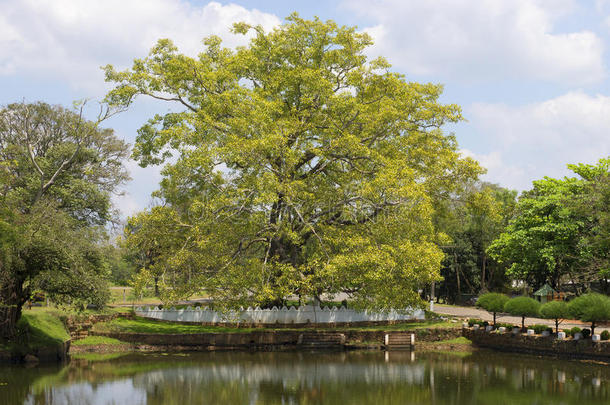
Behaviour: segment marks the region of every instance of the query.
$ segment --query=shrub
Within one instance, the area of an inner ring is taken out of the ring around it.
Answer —
[[[566,319],[570,317],[570,311],[567,303],[563,301],[551,301],[544,304],[540,307],[540,315],[544,318],[549,319],[553,319],[555,322],[555,327],[557,333],[560,320]]]
[[[610,320],[610,298],[604,295],[596,293],[588,293],[576,298],[569,303],[569,308],[572,315],[579,320],[586,322],[591,322],[591,333],[594,334],[595,327],[598,322]]]
[[[489,325],[489,323],[480,319],[472,318],[471,318],[467,321],[469,326],[471,327],[476,324],[482,327],[485,327]]]
[[[528,328],[534,330],[536,334],[540,334],[544,331],[549,329],[548,325],[536,324],[537,325],[532,325]],[[552,328],[551,331],[552,333]]]
[[[601,332],[600,336],[601,340],[609,340],[610,338],[610,332],[607,330],[605,330]]]
[[[516,326],[510,323],[497,323],[496,326],[497,328],[504,327],[509,330],[510,330]]]
[[[505,303],[509,300],[508,296],[500,293],[487,293],[480,296],[475,305],[484,309],[489,312],[493,315],[493,322],[495,328],[496,326],[496,314],[503,311]]]
[[[583,336],[583,338],[587,338],[591,336],[591,330],[587,328],[583,328],[581,332]]]
[[[525,327],[525,317],[534,317],[538,315],[539,311],[540,303],[532,298],[521,296],[523,297],[517,297],[510,299],[506,302],[504,310],[512,315],[519,316],[522,318],[522,329],[526,328]]]
[[[573,338],[576,333],[580,333],[581,331],[582,330],[578,327],[573,327],[572,329],[571,327],[570,334]]]
[[[567,337],[570,336],[571,336],[571,329],[563,329],[563,331],[566,335]]]

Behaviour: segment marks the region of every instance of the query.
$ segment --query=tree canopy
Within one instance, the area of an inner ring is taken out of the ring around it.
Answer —
[[[609,213],[608,197],[609,159],[602,159],[595,165],[568,165],[579,176],[556,179],[546,177],[533,183],[533,189],[522,194],[517,205],[516,214],[505,230],[489,247],[489,254],[497,260],[506,263],[510,266],[508,272],[512,278],[526,281],[536,288],[548,282],[556,288],[569,279],[575,287],[580,281],[589,283],[601,279],[607,280],[608,258],[607,248],[609,239],[608,217]]]
[[[507,295],[499,293],[487,293],[482,295],[481,295],[477,301],[476,306],[484,309],[493,314],[493,323],[495,328],[496,322],[496,313],[504,311],[504,307],[509,298]]]
[[[82,105],[76,112],[43,103],[9,105],[0,109],[0,263],[0,328],[2,337],[11,337],[23,306],[34,290],[44,290],[57,303],[102,304],[108,293],[105,283],[105,267],[97,243],[104,234],[102,226],[113,216],[109,195],[120,184],[128,178],[122,164],[128,153],[128,145],[115,137],[112,130],[99,128],[99,123],[112,112],[103,108],[97,121],[91,121],[84,119]]]
[[[254,33],[249,45],[235,50],[223,47],[217,36],[205,39],[205,49],[194,58],[180,53],[170,40],[160,40],[145,59],[136,59],[131,69],[122,72],[106,66],[106,79],[116,85],[106,99],[117,106],[128,106],[139,95],[176,103],[183,110],[153,117],[140,129],[133,153],[142,166],[165,163],[160,190],[156,194],[163,204],[132,218],[127,229],[128,243],[141,244],[154,258],[147,267],[160,277],[162,289],[184,295],[203,290],[226,305],[281,304],[287,296],[314,297],[342,292],[351,295],[355,306],[383,309],[419,305],[418,289],[440,279],[438,271],[443,255],[436,243],[444,239],[431,222],[435,200],[451,197],[457,186],[474,179],[482,171],[474,161],[461,157],[454,138],[443,133],[442,126],[462,119],[459,106],[440,104],[441,85],[408,82],[382,58],[368,61],[363,51],[372,44],[371,38],[352,27],[339,26],[332,21],[304,20],[294,14],[271,32],[241,23],[234,26],[235,34]]]

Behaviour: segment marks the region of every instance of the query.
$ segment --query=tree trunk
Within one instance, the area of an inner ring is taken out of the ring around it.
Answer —
[[[27,300],[28,295],[23,288],[23,282],[20,280],[10,280],[0,291],[0,339],[7,341],[16,335],[16,325],[21,316],[23,306]]]
[[[481,292],[485,292],[487,291],[487,287],[485,279],[486,279],[486,256],[487,255],[483,254],[482,259],[482,266],[481,285]]]
[[[559,320],[557,319],[555,319],[556,330],[556,334],[558,334],[558,328]]]
[[[593,336],[595,328],[595,322],[592,322],[591,327],[591,337]]]
[[[526,316],[522,316],[522,331],[526,330],[525,329],[524,323],[525,317]]]

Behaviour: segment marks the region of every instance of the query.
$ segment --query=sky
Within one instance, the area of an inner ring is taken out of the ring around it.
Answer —
[[[80,99],[101,100],[109,89],[100,67],[110,63],[119,69],[129,68],[134,58],[145,57],[158,38],[170,38],[186,54],[194,55],[203,49],[200,41],[211,34],[220,36],[228,47],[246,44],[247,39],[229,33],[232,22],[243,21],[272,29],[294,10],[306,18],[331,19],[342,25],[355,26],[373,36],[375,43],[366,53],[371,57],[382,55],[409,81],[441,83],[445,86],[441,102],[459,104],[466,120],[445,129],[456,135],[462,154],[477,159],[487,170],[484,180],[521,191],[531,188],[531,182],[544,176],[559,177],[571,174],[565,165],[572,163],[594,163],[610,154],[610,0],[308,0],[243,0],[210,2],[195,0],[0,0],[0,104],[41,101],[68,106]],[[124,217],[152,205],[150,193],[156,189],[161,178],[159,167],[140,168],[133,160],[127,164],[133,180],[124,186],[124,194],[113,198]],[[104,122],[104,126],[114,128],[118,136],[133,144],[139,127],[153,114],[169,110],[169,106],[141,98],[127,111]]]

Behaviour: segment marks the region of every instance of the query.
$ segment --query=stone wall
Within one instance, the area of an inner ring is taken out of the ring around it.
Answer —
[[[571,339],[559,340],[552,336],[545,337],[537,335],[529,336],[520,333],[514,334],[509,331],[501,333],[495,331],[487,332],[482,329],[476,330],[469,328],[463,328],[463,335],[469,339],[476,345],[480,347],[490,348],[495,350],[533,354],[538,354],[557,355],[578,358],[597,358],[610,359],[610,342],[606,341],[594,342],[590,339],[575,340]]]
[[[307,324],[352,324],[366,322],[390,322],[416,320],[425,320],[425,315],[423,310],[390,311],[386,313],[378,313],[362,312],[344,308],[332,308],[307,305],[299,307],[263,309],[257,308],[248,308],[242,311],[232,311],[224,313],[201,307],[181,309],[160,309],[156,307],[139,307],[135,309],[135,314],[142,317],[167,321],[204,324],[213,324],[238,323],[268,325],[273,324],[286,324],[290,325]]]

